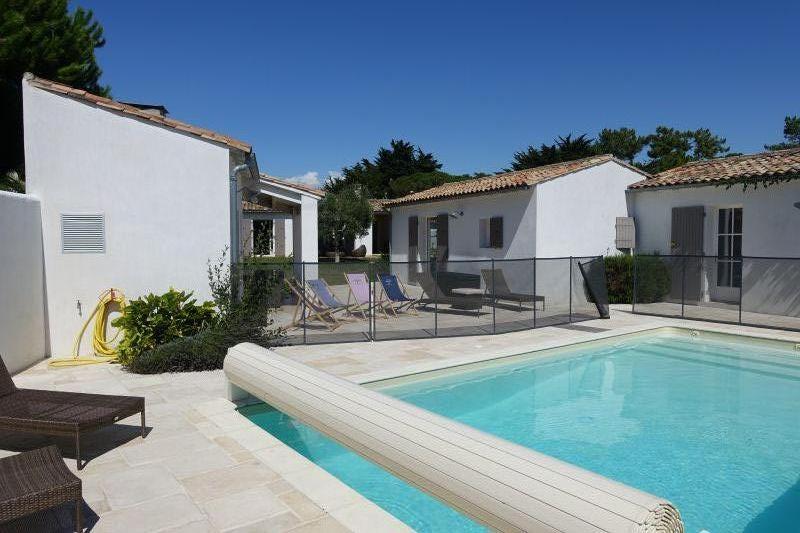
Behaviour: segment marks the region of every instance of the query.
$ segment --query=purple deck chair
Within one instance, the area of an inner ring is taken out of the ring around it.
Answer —
[[[384,273],[379,275],[379,279],[384,293],[389,301],[388,309],[392,311],[396,317],[398,312],[409,311],[416,315],[419,315],[415,307],[419,300],[409,297],[397,276],[393,274]]]
[[[345,273],[345,278],[350,289],[347,305],[350,306],[351,312],[358,312],[366,320],[368,315],[376,308],[381,310],[386,318],[389,316],[381,302],[373,302],[370,295],[370,285],[367,277],[365,273],[361,272],[359,273]],[[355,302],[351,304],[351,299]]]

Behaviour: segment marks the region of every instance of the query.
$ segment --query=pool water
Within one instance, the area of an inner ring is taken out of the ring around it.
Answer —
[[[673,501],[681,512],[688,532],[733,533],[798,532],[795,519],[800,505],[800,359],[795,352],[764,345],[675,334],[661,334],[561,351],[548,358],[464,372],[382,388],[381,392]],[[480,526],[317,432],[276,411],[257,406],[245,411],[255,422],[418,531],[475,530]]]

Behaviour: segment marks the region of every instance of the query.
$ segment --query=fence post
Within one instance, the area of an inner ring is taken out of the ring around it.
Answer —
[[[572,272],[573,268],[572,255],[569,258],[569,322],[572,323],[572,297],[573,287]]]
[[[684,313],[685,303],[685,284],[686,262],[686,256],[682,256],[682,268],[681,301],[681,317],[683,318],[685,317]]]
[[[738,322],[741,326],[742,322],[742,301],[744,278],[744,258],[740,258],[740,281],[739,290],[738,313]]]
[[[373,307],[373,301],[377,301],[373,296],[374,288],[372,263],[368,262],[367,266],[368,292],[368,297],[369,307],[372,311],[370,312],[368,324],[368,341],[374,341],[375,323],[375,314]]]
[[[305,262],[301,262],[301,285],[300,290],[302,306],[302,313],[303,335],[303,344],[307,344],[306,319],[307,310],[306,309],[306,302],[304,297],[301,296],[305,294]]]
[[[438,269],[433,261],[428,261],[428,269],[433,269],[434,289],[434,337],[438,337],[438,304],[439,294],[440,290],[438,280]]]
[[[495,287],[495,260],[493,257],[491,260],[491,271],[492,273],[491,278],[492,286],[491,290],[492,306],[492,314],[493,324],[492,333],[495,334],[496,332],[496,310]]]
[[[535,256],[532,260],[533,272],[533,296],[534,294],[533,301],[533,329],[537,328],[536,327],[536,316],[537,318],[536,299],[537,294],[536,285],[536,260]]]
[[[637,263],[637,256],[634,250],[631,252],[632,258],[632,293],[631,310],[632,314],[635,314],[635,307],[637,291],[637,278],[638,274]]]

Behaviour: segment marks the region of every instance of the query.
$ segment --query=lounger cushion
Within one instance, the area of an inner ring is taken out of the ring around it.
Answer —
[[[0,428],[37,431],[47,430],[42,426],[55,430],[62,428],[83,430],[110,424],[144,410],[144,401],[143,397],[105,395],[29,389],[20,389],[15,392],[0,398]]]

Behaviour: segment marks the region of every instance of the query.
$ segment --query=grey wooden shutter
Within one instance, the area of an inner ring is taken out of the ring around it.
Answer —
[[[503,248],[503,217],[492,217],[490,220],[490,247],[495,248]]]
[[[701,255],[703,250],[704,217],[705,215],[703,206],[686,207],[672,208],[671,233],[671,253],[681,255]]]
[[[449,256],[449,214],[441,214],[436,217],[437,229],[437,246],[438,244],[437,257],[442,261],[446,261]]]
[[[418,247],[418,216],[410,216],[408,219],[408,243],[409,247]]]

